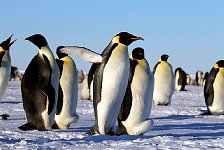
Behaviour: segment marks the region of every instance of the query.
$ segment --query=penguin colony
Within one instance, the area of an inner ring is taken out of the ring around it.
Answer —
[[[224,84],[224,60],[217,61],[212,69],[204,74],[200,70],[196,72],[195,80],[190,77],[181,67],[176,68],[174,73],[171,65],[168,61],[168,54],[162,54],[159,61],[154,67],[152,73],[148,63],[144,55],[144,49],[140,47],[134,48],[129,58],[128,47],[132,42],[144,39],[126,32],[121,32],[115,35],[103,51],[99,54],[91,50],[84,47],[74,46],[59,46],[56,51],[57,58],[55,58],[44,36],[40,34],[35,34],[26,38],[38,48],[38,53],[31,61],[26,69],[21,82],[21,90],[23,103],[23,107],[25,111],[26,122],[18,128],[22,130],[37,130],[42,131],[46,130],[59,129],[63,130],[68,129],[71,124],[78,121],[79,117],[76,111],[78,96],[78,83],[82,83],[80,94],[80,99],[91,99],[93,102],[95,122],[87,133],[90,135],[96,134],[111,135],[120,135],[124,134],[135,135],[141,135],[151,130],[154,124],[152,119],[149,118],[153,104],[167,106],[171,104],[171,99],[174,91],[184,91],[186,85],[191,85],[204,86],[204,92],[205,102],[208,111],[202,115],[224,115],[224,94],[223,90]],[[10,79],[11,67],[11,60],[9,50],[11,46],[17,40],[11,41],[12,35],[0,44],[0,99],[2,99]],[[75,62],[69,55],[73,55],[89,62],[93,63],[86,77],[82,71],[78,73]],[[5,121],[9,115],[3,113],[2,117]],[[116,122],[118,122],[118,127],[116,128]]]

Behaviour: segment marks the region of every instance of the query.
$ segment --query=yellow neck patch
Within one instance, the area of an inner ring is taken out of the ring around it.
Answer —
[[[216,64],[215,63],[214,68],[218,69],[216,68],[219,68],[218,64]]]
[[[120,37],[121,36],[115,36],[112,41],[114,43],[119,43]]]
[[[0,47],[0,51],[5,51],[1,46]]]

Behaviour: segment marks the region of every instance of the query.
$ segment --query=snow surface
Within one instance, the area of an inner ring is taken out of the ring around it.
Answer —
[[[200,116],[201,112],[206,110],[203,94],[203,87],[193,86],[186,86],[187,91],[179,92],[175,92],[172,98],[171,106],[153,106],[151,116],[155,123],[153,130],[146,133],[146,134],[139,136],[131,136],[127,135],[117,136],[112,136],[96,135],[90,136],[85,134],[94,123],[94,119],[92,102],[85,100],[79,100],[77,109],[80,119],[77,123],[71,125],[70,129],[62,131],[61,130],[45,131],[22,131],[17,128],[25,122],[25,113],[23,109],[20,87],[20,81],[11,81],[8,86],[6,93],[0,104],[0,114],[6,113],[11,116],[6,120],[0,120],[0,149],[108,149],[106,150],[115,149],[175,149],[224,149],[224,116]]]

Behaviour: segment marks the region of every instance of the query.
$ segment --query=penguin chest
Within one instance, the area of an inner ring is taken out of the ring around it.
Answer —
[[[9,54],[5,54],[9,56],[4,56],[1,63],[0,72],[0,99],[1,99],[5,91],[7,86],[10,79],[11,67],[11,60]]]
[[[169,93],[172,90],[173,86],[173,74],[171,66],[170,67],[168,63],[162,63],[159,65],[158,66],[154,75],[155,81],[155,88],[159,89],[155,91],[162,91],[160,92],[165,94]]]
[[[178,83],[180,76],[180,72],[178,70],[175,75],[175,90],[180,91],[181,89],[181,85],[178,84]]]
[[[78,77],[76,67],[74,63],[75,62],[64,62],[63,66],[62,75],[61,73],[60,83],[63,93],[63,101],[62,114],[65,113],[64,115],[72,115],[75,111],[75,109],[78,97]],[[67,114],[68,113],[70,114]]]
[[[103,134],[104,126],[109,129],[105,129],[106,131],[110,129],[115,123],[118,115],[120,106],[122,102],[128,82],[130,65],[127,48],[120,47],[118,46],[112,53],[103,71],[102,85],[101,94],[101,99],[97,107],[98,114],[98,121],[99,129]]]
[[[220,69],[220,70],[217,74],[213,84],[214,94],[214,98],[212,104],[212,106],[209,106],[210,111],[213,112],[214,112],[214,114],[224,113],[224,69]]]
[[[130,113],[126,121],[127,122],[131,122],[127,124],[139,123],[143,121],[149,117],[151,111],[152,103],[153,87],[154,85],[153,76],[149,68],[150,67],[145,68],[140,65],[142,64],[140,64],[136,66],[131,85],[132,101],[132,106],[130,112]]]

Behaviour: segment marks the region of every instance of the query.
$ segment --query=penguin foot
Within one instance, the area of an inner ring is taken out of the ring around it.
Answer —
[[[27,123],[23,125],[18,127],[20,130],[24,131],[31,130],[35,130],[36,128],[30,124],[28,123]]]
[[[122,125],[123,126],[120,126],[116,129],[115,134],[116,135],[120,135],[127,134],[127,132],[126,128]]]
[[[52,126],[52,129],[60,129],[55,121],[54,122]]]
[[[2,114],[1,116],[0,114],[0,119],[3,120],[8,120],[6,119],[10,116],[7,114]]]
[[[114,136],[116,134],[111,130],[105,135]]]
[[[99,133],[96,128],[95,125],[94,126],[90,128],[90,130],[86,132],[86,134],[91,135],[93,135]]]

